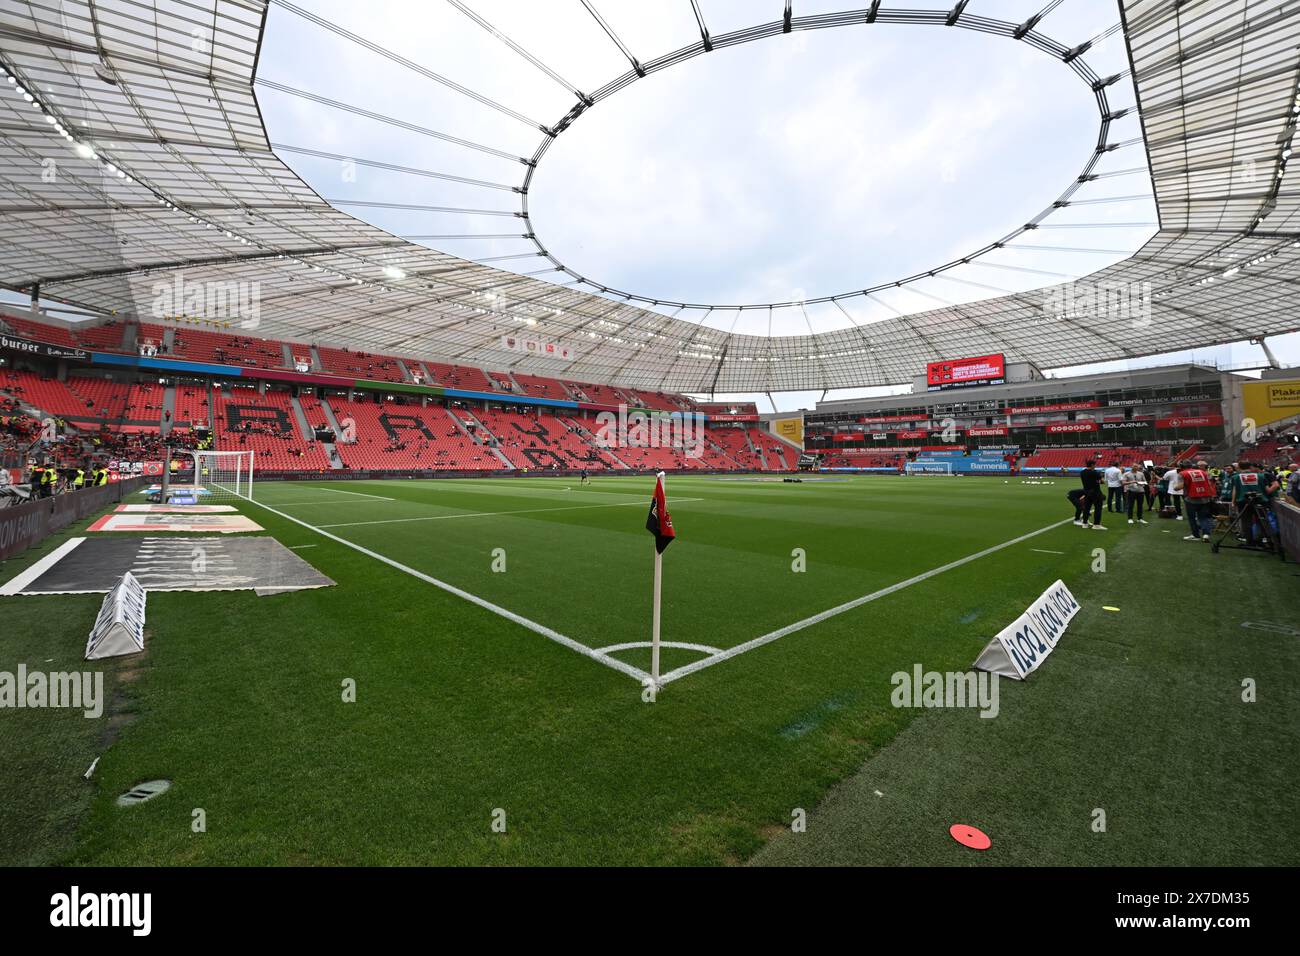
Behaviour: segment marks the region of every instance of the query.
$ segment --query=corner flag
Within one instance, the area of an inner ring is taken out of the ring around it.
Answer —
[[[655,556],[653,588],[652,639],[652,663],[649,683],[656,692],[659,686],[660,666],[661,590],[662,576],[662,554],[675,537],[675,533],[667,506],[664,485],[664,471],[658,472],[655,490],[650,505],[646,527],[655,537]]]
[[[675,538],[675,533],[667,506],[664,485],[664,472],[659,472],[657,478],[657,482],[650,506],[646,527],[656,538],[656,550],[660,555]]]

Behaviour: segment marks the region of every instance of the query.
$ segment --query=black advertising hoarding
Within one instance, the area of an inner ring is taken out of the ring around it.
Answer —
[[[43,357],[88,360],[89,352],[83,349],[66,347],[34,342],[0,333],[0,348]]]

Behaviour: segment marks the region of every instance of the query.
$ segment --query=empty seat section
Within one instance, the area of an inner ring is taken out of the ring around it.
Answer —
[[[397,358],[358,351],[350,351],[317,345],[317,352],[325,372],[349,378],[375,381],[400,382],[405,381]]]
[[[526,395],[536,398],[544,398],[565,401],[572,401],[572,397],[559,380],[523,374],[515,372],[513,377],[522,387]]]
[[[216,447],[220,450],[251,450],[255,452],[255,472],[297,471],[302,470],[328,471],[330,467],[328,457],[318,442],[306,440],[298,433],[288,392],[272,390],[259,396],[255,388],[234,387],[229,394],[219,390],[215,397]]]
[[[282,367],[282,350],[279,343],[242,336],[185,328],[176,328],[174,342],[168,356],[202,363],[267,368]]]
[[[345,465],[358,470],[417,469],[446,470],[502,470],[506,467],[490,448],[476,442],[457,425],[444,406],[421,407],[419,403],[403,404],[394,402],[350,401],[331,397],[327,402],[345,433],[350,424],[356,441],[349,443],[341,441],[335,445]]]
[[[485,392],[499,391],[480,368],[445,364],[425,361],[425,365],[434,377],[435,384],[454,389]]]

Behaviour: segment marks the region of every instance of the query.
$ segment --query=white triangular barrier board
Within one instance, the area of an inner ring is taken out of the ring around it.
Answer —
[[[87,661],[142,652],[144,648],[143,632],[145,617],[146,592],[137,579],[128,570],[105,598],[87,643],[85,656]]]
[[[1002,631],[987,644],[972,667],[1004,677],[1022,680],[1039,667],[1061,638],[1068,624],[1079,611],[1080,606],[1066,585],[1059,578],[1014,622]]]

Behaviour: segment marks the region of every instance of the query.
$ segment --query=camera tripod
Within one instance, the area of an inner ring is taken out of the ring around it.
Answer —
[[[1223,548],[1263,551],[1267,553],[1282,554],[1269,523],[1269,509],[1267,503],[1252,495],[1246,498],[1237,509],[1230,522],[1211,543],[1212,552],[1217,553]],[[1236,543],[1225,545],[1224,540],[1230,538]]]

